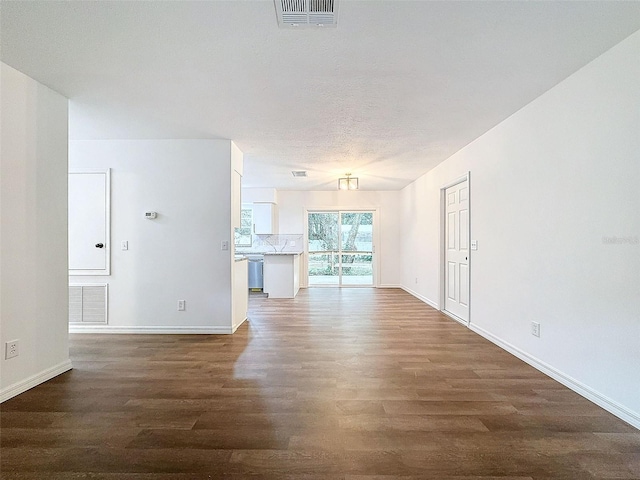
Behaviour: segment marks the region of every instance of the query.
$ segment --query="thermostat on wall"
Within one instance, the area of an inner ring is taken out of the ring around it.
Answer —
[[[145,212],[145,218],[150,219],[156,219],[157,217],[157,212]]]

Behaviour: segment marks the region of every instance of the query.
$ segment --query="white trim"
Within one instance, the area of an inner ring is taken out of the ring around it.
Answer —
[[[376,288],[393,289],[403,289],[403,287],[399,284],[381,284],[376,287]]]
[[[111,188],[110,167],[105,170],[87,169],[73,169],[68,171],[68,175],[75,174],[105,174],[105,203],[106,207],[105,218],[105,256],[105,269],[91,270],[87,270],[69,269],[69,276],[110,276],[111,258]]]
[[[248,317],[245,317],[243,320],[233,327],[231,332],[232,334],[236,332],[236,331],[241,325],[247,321],[248,321]]]
[[[512,354],[521,360],[557,381],[582,396],[631,425],[640,430],[640,414],[631,410],[561,371],[524,351],[478,326],[470,324],[469,328],[476,333],[485,338],[504,350]]]
[[[467,314],[468,319],[464,320],[445,310],[445,273],[446,253],[445,249],[446,241],[446,200],[445,195],[446,189],[467,181],[467,187],[469,191],[468,210],[469,208],[468,223],[468,244],[470,249],[471,241],[471,218],[472,210],[470,172],[468,170],[465,174],[440,187],[440,248],[439,289],[439,301],[442,306],[441,312],[447,315],[466,326],[469,326],[471,321],[471,301],[472,291],[471,278],[472,258],[471,251],[469,251],[468,285],[469,291],[469,302]]]
[[[359,285],[355,284],[353,285],[323,284],[316,285],[310,285],[305,288],[313,288],[311,289],[320,288],[331,288],[360,289],[364,289],[368,288],[370,289],[379,288],[378,286],[370,285]]]
[[[461,318],[450,312],[445,310],[441,310],[441,313],[455,321],[466,327],[470,326],[469,322],[468,322]]]
[[[636,428],[640,429],[640,415],[606,396],[546,363],[529,354],[476,325],[472,324],[468,325],[460,319],[450,314],[449,312],[441,311],[442,313],[466,326],[472,331],[493,343],[497,346],[508,352],[582,396]],[[436,309],[439,309],[437,304],[402,285],[403,290]]]
[[[402,289],[411,295],[422,301],[428,305],[439,311],[440,311],[439,305],[435,302],[412,290],[407,287],[403,286],[400,286],[401,290]]]
[[[72,365],[71,360],[68,359],[54,366],[7,387],[1,390],[0,391],[0,403],[10,399],[59,375],[72,369]]]
[[[214,326],[122,326],[100,325],[91,325],[69,324],[69,333],[93,333],[116,334],[232,334],[234,330],[230,327]]]
[[[456,185],[465,181],[465,180],[469,180],[470,176],[470,171],[467,171],[467,172],[454,180],[450,181],[449,183],[445,184],[440,187],[440,190],[446,190],[446,189]]]

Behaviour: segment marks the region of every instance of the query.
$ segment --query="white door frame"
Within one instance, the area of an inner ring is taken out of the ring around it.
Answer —
[[[95,174],[97,173],[105,175],[105,202],[106,208],[105,217],[105,235],[106,239],[105,252],[106,257],[105,262],[105,269],[97,270],[69,270],[69,276],[110,276],[111,242],[111,234],[110,230],[111,222],[111,214],[110,210],[111,204],[111,188],[110,167],[105,170],[87,169],[72,169],[68,171],[68,175],[75,174]]]
[[[380,266],[379,247],[380,243],[379,238],[379,234],[380,228],[378,227],[380,207],[361,207],[331,206],[307,207],[303,207],[304,217],[304,245],[306,258],[303,266],[301,270],[302,277],[300,287],[303,288],[308,288],[308,263],[309,259],[308,244],[308,214],[315,212],[373,212],[373,226],[372,233],[373,240],[372,251],[373,257],[372,261],[373,281],[373,286],[341,286],[341,288],[379,288],[379,272]]]
[[[471,323],[471,277],[472,259],[471,250],[469,253],[468,283],[469,287],[469,304],[468,317],[466,321],[449,312],[444,310],[446,288],[445,284],[446,278],[445,272],[446,266],[446,198],[445,193],[446,189],[466,181],[469,189],[469,200],[468,233],[469,237],[467,245],[471,245],[471,193],[470,170],[463,175],[440,187],[440,262],[439,281],[440,291],[439,308],[441,312],[464,325],[468,327]]]

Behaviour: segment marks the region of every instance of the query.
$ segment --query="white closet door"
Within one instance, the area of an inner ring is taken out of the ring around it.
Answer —
[[[445,300],[444,310],[467,322],[469,317],[469,196],[468,179],[446,189],[445,194],[446,215],[445,226]]]
[[[109,275],[110,264],[109,213],[109,172],[75,172],[69,174],[69,204],[68,208],[69,232],[69,265],[70,275]]]

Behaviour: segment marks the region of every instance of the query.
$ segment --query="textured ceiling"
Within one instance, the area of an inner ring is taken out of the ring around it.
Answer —
[[[245,186],[287,189],[336,189],[336,179],[348,171],[360,178],[361,190],[392,190],[403,187],[635,31],[640,29],[640,2],[602,1],[524,2],[341,1],[337,28],[279,29],[273,1],[145,2],[101,2],[1,1],[1,60],[70,98],[70,137],[76,139],[229,138],[245,152]],[[308,178],[293,178],[290,170],[308,170]]]

